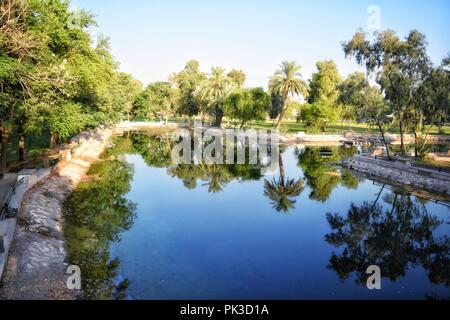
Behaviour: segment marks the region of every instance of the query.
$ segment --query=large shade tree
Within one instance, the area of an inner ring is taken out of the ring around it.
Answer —
[[[375,38],[371,41],[366,33],[361,31],[356,33],[351,40],[344,43],[343,48],[346,56],[353,56],[359,64],[364,65],[370,74],[374,74],[377,82],[383,90],[383,93],[395,117],[398,124],[401,141],[401,152],[405,154],[404,135],[411,120],[416,123],[411,124],[414,126],[421,118],[412,118],[411,115],[419,106],[419,102],[416,98],[415,93],[421,85],[429,71],[430,65],[430,61],[427,55],[426,50],[427,43],[424,35],[413,29],[403,41],[391,30],[384,31],[375,33]]]
[[[308,99],[308,105],[306,105],[304,114],[305,122],[308,128],[309,129],[325,131],[328,124],[336,120],[338,116],[336,105],[339,97],[339,87],[341,80],[336,64],[331,60],[317,62],[316,65],[318,71],[312,75],[312,78],[310,82],[310,93]]]
[[[237,119],[241,122],[240,129],[249,121],[254,120],[265,120],[267,106],[270,104],[270,99],[268,94],[264,92],[263,88],[254,88],[252,89],[245,89],[237,90],[229,95],[224,102],[224,109],[227,116],[233,119]]]

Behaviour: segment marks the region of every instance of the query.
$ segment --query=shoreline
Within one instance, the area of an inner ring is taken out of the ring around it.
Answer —
[[[100,161],[100,156],[109,145],[112,137],[128,131],[144,131],[154,129],[166,129],[185,128],[185,124],[165,124],[154,122],[140,123],[124,122],[111,128],[99,129],[88,132],[82,132],[68,143],[57,146],[60,162],[52,169],[50,174],[30,188],[24,195],[20,209],[17,216],[17,221],[7,263],[0,288],[0,299],[78,299],[83,297],[81,290],[67,290],[66,282],[69,275],[65,273],[68,265],[64,234],[64,228],[63,205],[65,200],[81,181],[85,178],[91,164]],[[435,196],[441,200],[450,200],[450,191],[447,186],[450,180],[436,183],[430,183],[430,178],[415,179],[410,177],[414,173],[402,174],[409,179],[393,181],[392,178],[405,172],[404,168],[392,168],[386,169],[386,164],[375,163],[369,171],[367,164],[369,157],[355,156],[343,161],[342,165],[362,174],[370,179],[381,180],[393,185],[401,185],[409,192],[418,194],[417,187],[426,190],[433,191]],[[343,142],[344,136],[340,135],[332,135],[331,142],[325,134],[314,140],[318,135],[309,135],[307,139],[291,134],[280,134],[280,143],[289,145],[302,144],[330,145]],[[440,198],[435,193],[444,190],[445,198]],[[425,190],[421,195],[428,194]],[[397,170],[395,175],[392,170]]]
[[[437,170],[424,169],[419,167],[414,167],[406,162],[393,162],[377,159],[368,155],[356,155],[342,161],[341,165],[351,170],[361,173],[368,178],[382,181],[393,185],[400,186],[410,193],[420,195],[418,194],[426,195],[433,199],[437,200],[450,201],[450,174],[434,172]]]

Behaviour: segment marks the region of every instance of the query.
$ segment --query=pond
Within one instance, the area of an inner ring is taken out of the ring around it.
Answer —
[[[82,183],[66,202],[65,215],[66,221],[65,232],[70,262],[81,267],[83,289],[87,298],[100,299],[401,299],[450,298],[450,211],[448,204],[417,198],[395,187],[361,178],[333,164],[356,150],[330,146],[324,153],[322,147],[281,147],[280,170],[273,176],[263,176],[258,165],[171,165],[170,153],[171,143],[165,135],[128,134],[115,139],[114,146],[104,154],[105,160],[90,167],[89,180]],[[375,264],[381,269],[381,290],[368,290],[366,268]]]

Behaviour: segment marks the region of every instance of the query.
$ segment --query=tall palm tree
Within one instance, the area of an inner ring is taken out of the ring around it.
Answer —
[[[214,124],[215,126],[220,127],[222,120],[223,115],[222,104],[223,101],[232,90],[233,86],[229,78],[225,73],[225,69],[221,67],[212,67],[210,76],[207,79],[203,81],[200,88],[201,98],[208,100],[210,105],[214,108],[215,123]]]
[[[280,96],[283,98],[283,103],[282,107],[277,124],[277,128],[279,128],[284,116],[287,106],[289,98],[289,95],[301,95],[305,98],[308,94],[309,87],[307,83],[301,79],[301,75],[299,71],[301,66],[296,64],[293,60],[292,62],[285,61],[280,65],[280,69],[275,72],[274,76],[271,77],[269,83],[269,88],[270,92]]]
[[[282,157],[280,151],[279,160],[279,164],[280,176],[277,180],[274,177],[272,181],[265,180],[264,190],[265,189],[264,195],[270,199],[273,206],[277,211],[281,211],[286,212],[293,208],[296,201],[295,198],[298,197],[303,190],[303,180],[299,178],[296,182],[294,179],[285,178],[285,172]]]

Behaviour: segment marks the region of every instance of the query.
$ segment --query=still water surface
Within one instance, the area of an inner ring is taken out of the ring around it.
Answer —
[[[299,148],[289,147],[282,149],[280,169],[275,177],[261,176],[259,168],[249,165],[190,165],[170,166],[170,146],[165,138],[143,135],[116,138],[115,147],[107,152],[105,161],[92,167],[92,181],[82,183],[66,204],[66,235],[71,262],[82,266],[84,290],[90,298],[171,299],[416,299],[431,297],[449,297],[450,239],[449,206],[409,195],[396,188],[359,177],[332,164],[353,151],[331,146],[326,152],[316,147]],[[381,267],[381,290],[367,290],[365,269],[373,263]]]

